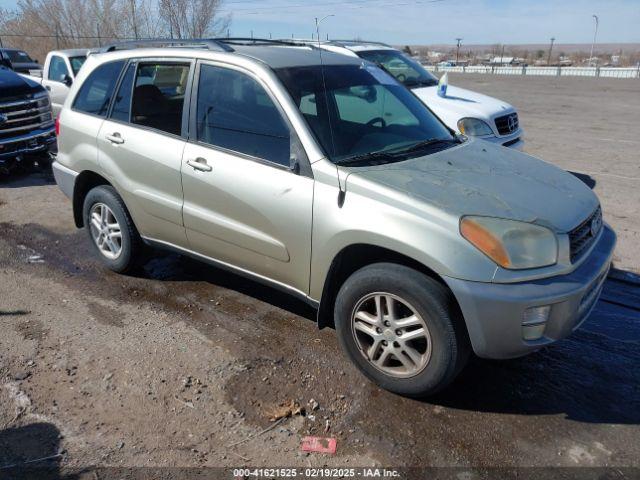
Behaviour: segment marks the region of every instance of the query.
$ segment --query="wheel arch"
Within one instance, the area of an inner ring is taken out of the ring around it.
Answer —
[[[88,170],[83,170],[77,177],[74,185],[72,203],[74,220],[77,228],[81,228],[84,227],[83,206],[85,198],[89,191],[98,186],[103,185],[113,186],[105,177],[95,172]]]
[[[439,274],[421,262],[411,257],[388,248],[366,243],[359,243],[346,246],[336,254],[332,261],[324,281],[320,302],[317,313],[317,322],[320,329],[329,326],[333,326],[333,310],[337,294],[344,281],[357,270],[371,264],[382,262],[400,264],[416,270],[437,281],[450,290],[448,286]]]

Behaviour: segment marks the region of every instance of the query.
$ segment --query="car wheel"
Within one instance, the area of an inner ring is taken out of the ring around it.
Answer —
[[[84,225],[94,247],[103,263],[110,269],[119,273],[123,273],[133,270],[139,263],[142,257],[142,241],[121,197],[111,186],[102,185],[94,188],[87,194],[84,201],[83,210]]]
[[[339,291],[335,305],[335,324],[342,349],[364,374],[383,388],[406,396],[419,397],[434,394],[450,383],[464,366],[469,354],[469,343],[459,310],[451,292],[438,281],[413,269],[398,264],[380,263],[362,268],[349,277]]]

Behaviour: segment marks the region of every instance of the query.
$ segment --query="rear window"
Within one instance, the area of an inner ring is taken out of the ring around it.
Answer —
[[[82,85],[74,101],[73,106],[73,110],[100,116],[106,116],[120,73],[126,61],[114,61],[99,66],[88,76]]]

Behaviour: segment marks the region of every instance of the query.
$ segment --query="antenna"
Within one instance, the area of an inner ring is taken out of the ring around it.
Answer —
[[[332,14],[326,16],[319,20],[316,16],[315,19],[316,31],[319,56],[320,58],[321,74],[325,99],[325,106],[327,110],[327,116],[329,124],[329,128],[332,145],[332,149],[334,154],[336,153],[335,143],[333,129],[331,121],[331,117],[329,113],[328,103],[328,95],[326,86],[326,82],[324,72],[324,68],[321,44],[320,30],[319,28],[321,23],[328,18],[336,16]],[[339,179],[339,175],[338,174],[338,181],[341,193],[342,193],[342,190]],[[339,173],[338,168],[336,165],[336,169]]]

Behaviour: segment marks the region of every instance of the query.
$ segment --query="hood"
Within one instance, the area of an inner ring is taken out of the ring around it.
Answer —
[[[389,195],[395,197],[399,194],[402,201],[413,206],[419,202],[454,216],[473,215],[489,216],[535,223],[548,227],[557,232],[568,232],[580,224],[595,210],[599,203],[595,194],[580,180],[568,172],[526,154],[479,140],[469,140],[463,144],[431,155],[395,163],[370,167],[350,167],[346,187],[348,197],[350,191],[360,191],[363,195],[376,196],[385,195],[385,191],[380,186],[390,189]]]
[[[497,116],[515,111],[511,105],[495,98],[448,84],[446,96],[442,97],[437,94],[438,90],[437,86],[413,89],[412,92],[422,101],[427,105],[451,127],[457,130],[457,125],[452,127],[450,124],[453,117],[454,126],[459,118],[470,117],[489,120]]]
[[[42,86],[38,83],[22,76],[8,69],[0,68],[0,97],[4,100],[13,97],[17,97],[40,92],[43,91]]]

